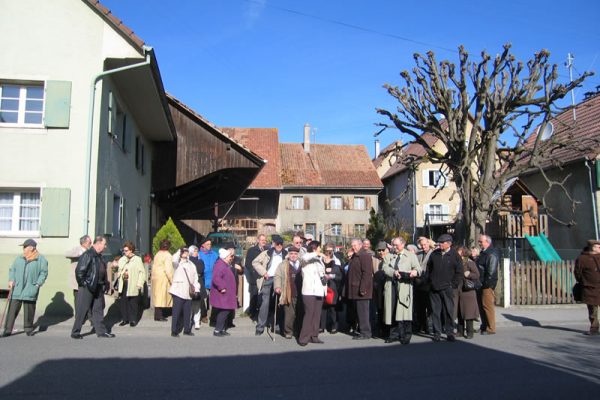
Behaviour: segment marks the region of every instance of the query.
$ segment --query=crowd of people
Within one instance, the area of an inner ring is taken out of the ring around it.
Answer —
[[[143,259],[137,255],[135,245],[129,241],[124,242],[121,255],[107,265],[102,255],[106,247],[106,238],[82,236],[80,245],[65,255],[72,260],[71,283],[75,300],[75,316],[71,334],[72,339],[82,339],[81,328],[88,319],[95,334],[103,339],[116,337],[104,324],[105,293],[113,293],[118,299],[122,326],[136,327],[151,297],[155,321],[170,321],[171,337],[193,336],[203,323],[212,326],[214,337],[227,337],[234,324],[235,311],[239,306],[238,292],[239,276],[245,275],[248,284],[249,306],[245,311],[255,323],[255,336],[276,331],[287,339],[295,339],[300,346],[324,343],[319,334],[345,332],[355,340],[364,340],[376,337],[391,343],[409,344],[414,333],[430,336],[433,341],[455,341],[456,337],[473,338],[476,331],[483,335],[495,335],[495,295],[500,255],[487,234],[480,235],[477,247],[453,246],[453,236],[444,233],[435,241],[421,236],[415,244],[407,244],[403,237],[395,237],[389,244],[382,240],[372,250],[370,240],[352,239],[349,248],[340,250],[332,243],[323,244],[300,231],[286,247],[282,236],[272,234],[270,246],[265,235],[259,235],[256,244],[248,250],[243,264],[235,255],[233,244],[214,251],[210,240],[204,240],[199,246],[184,246],[171,255],[169,240],[163,240],[153,260],[147,254]],[[24,308],[24,330],[28,337],[34,334],[34,313],[38,294],[48,275],[48,261],[38,252],[36,240],[28,239],[22,244],[24,254],[16,258],[9,270],[10,295],[2,337],[10,336],[20,309]],[[600,287],[600,241],[590,240],[575,265],[575,278],[583,287],[583,301],[588,307],[590,326],[588,335],[599,335],[598,311]]]

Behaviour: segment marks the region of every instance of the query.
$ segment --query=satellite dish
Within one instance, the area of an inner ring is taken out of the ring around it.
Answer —
[[[542,141],[548,140],[552,135],[554,130],[553,124],[550,122],[548,122],[545,127],[541,134],[541,137]]]

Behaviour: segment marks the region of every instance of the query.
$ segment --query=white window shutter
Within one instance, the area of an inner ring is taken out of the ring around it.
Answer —
[[[429,186],[429,169],[428,171],[427,169],[422,171],[422,185],[426,187]]]
[[[449,219],[449,206],[446,204],[442,204],[442,214],[444,214],[442,219],[444,220],[442,221],[448,221]]]

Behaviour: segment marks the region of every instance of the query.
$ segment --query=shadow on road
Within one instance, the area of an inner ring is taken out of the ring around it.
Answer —
[[[450,343],[444,342],[355,348],[335,350],[320,350],[318,345],[311,345],[304,349],[275,354],[174,358],[121,358],[117,356],[101,359],[77,358],[48,361],[38,364],[25,375],[1,388],[0,398],[83,399],[166,399],[170,398],[269,399],[383,399],[400,397],[412,399],[481,399],[483,393],[486,399],[549,398],[570,398],[575,392],[579,398],[596,398],[599,388],[600,377],[596,374],[585,377],[576,374],[578,359],[573,359],[572,371],[553,365],[543,365],[533,360],[463,342]],[[193,341],[178,338],[168,344],[181,350],[193,345]],[[106,342],[98,342],[98,351],[116,350]],[[230,346],[226,339],[216,342],[220,346]],[[89,346],[89,342],[81,341],[73,346]]]
[[[521,323],[522,326],[527,327],[538,327],[543,329],[556,330],[561,330],[563,331],[580,333],[583,332],[579,329],[575,329],[563,326],[543,325],[538,321],[534,319],[526,317],[502,313],[503,317],[511,321]]]
[[[74,313],[73,307],[66,302],[64,292],[56,292],[51,301],[46,308],[43,315],[38,318],[33,327],[38,327],[38,332],[43,332],[47,331],[49,327],[63,322],[73,317]]]

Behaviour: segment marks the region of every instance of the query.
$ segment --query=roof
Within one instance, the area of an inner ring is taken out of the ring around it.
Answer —
[[[373,161],[373,165],[374,165],[376,169],[379,168],[386,159],[391,151],[397,146],[401,146],[402,142],[402,141],[398,140],[391,143],[381,150],[379,154]]]
[[[129,42],[141,52],[143,51],[143,47],[145,43],[140,37],[135,34],[133,30],[128,27],[106,7],[101,4],[99,0],[82,0],[86,3],[102,16],[103,19],[108,23]]]
[[[251,128],[229,127],[223,127],[219,130],[243,145],[268,162],[266,164],[251,184],[248,189],[281,189],[282,185],[281,178],[279,173],[281,169],[281,160],[278,142],[278,128]]]
[[[305,152],[302,143],[280,143],[282,164],[281,177],[283,187],[294,188],[306,187],[337,188],[358,188],[379,189],[383,187],[382,183],[364,145],[310,144],[310,152]]]
[[[583,144],[582,148],[578,151],[572,146],[566,146],[560,147],[553,151],[550,159],[558,160],[563,164],[586,158],[592,159],[597,157],[600,152],[600,145],[594,141],[600,139],[600,95],[597,94],[575,106],[576,119],[573,121],[573,109],[572,107],[559,114],[551,120],[554,130],[552,137],[561,142],[567,142]],[[530,147],[534,145],[537,137],[538,129],[529,137],[525,143],[525,147]],[[549,160],[547,164],[552,163]]]
[[[426,155],[426,151],[423,146],[415,142],[410,142],[402,151],[401,159],[400,159],[388,170],[382,178],[382,180],[389,178],[407,169],[408,169],[409,165],[414,158],[418,158]],[[430,133],[425,133],[421,136],[426,142],[429,146],[433,146],[439,139]]]

